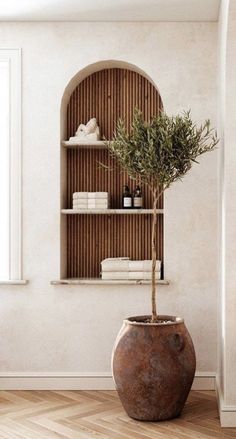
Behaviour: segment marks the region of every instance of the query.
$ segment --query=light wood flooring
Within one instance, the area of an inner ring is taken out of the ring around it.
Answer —
[[[217,409],[216,398],[214,392],[206,392],[192,391],[181,417],[171,421],[159,423],[152,423],[138,422],[131,419],[124,413],[115,391],[0,391],[0,438],[9,439],[54,439],[58,438],[83,439],[179,439],[236,438],[236,429],[224,429],[220,427]]]

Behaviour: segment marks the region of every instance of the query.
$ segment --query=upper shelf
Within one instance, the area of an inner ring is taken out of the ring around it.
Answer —
[[[63,141],[61,142],[64,147],[68,149],[89,149],[87,148],[96,149],[106,149],[107,147],[105,141],[99,140],[101,141],[77,141],[79,142],[71,141]]]
[[[103,214],[107,215],[114,214],[152,214],[154,210],[150,209],[137,209],[133,208],[127,209],[98,209],[92,208],[94,209],[63,209],[62,208],[61,213],[66,214],[90,214],[88,215],[95,214]],[[157,214],[161,214],[165,211],[162,209],[157,209]]]

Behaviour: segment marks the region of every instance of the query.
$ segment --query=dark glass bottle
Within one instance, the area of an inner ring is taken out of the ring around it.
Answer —
[[[141,209],[143,206],[143,198],[141,190],[139,185],[137,185],[137,186],[134,193],[133,200],[133,207],[137,209]]]
[[[124,187],[124,191],[122,197],[122,208],[126,209],[127,208],[132,208],[132,196],[130,192],[129,188],[126,184]]]

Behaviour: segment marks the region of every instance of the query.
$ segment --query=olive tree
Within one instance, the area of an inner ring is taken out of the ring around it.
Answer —
[[[148,185],[152,192],[153,200],[152,241],[152,315],[151,322],[157,322],[156,289],[155,268],[156,270],[156,237],[157,215],[157,202],[167,188],[168,188],[176,181],[181,180],[184,176],[191,168],[194,163],[198,163],[197,158],[203,154],[214,149],[218,141],[216,132],[210,128],[210,121],[206,120],[203,125],[198,127],[192,120],[190,116],[190,111],[174,116],[168,116],[165,112],[161,112],[158,116],[153,117],[150,122],[145,122],[141,112],[135,108],[130,131],[126,130],[124,120],[120,119],[117,124],[113,141],[108,143],[108,147],[111,154],[117,161],[123,171],[126,171],[131,178],[137,179],[145,185]]]

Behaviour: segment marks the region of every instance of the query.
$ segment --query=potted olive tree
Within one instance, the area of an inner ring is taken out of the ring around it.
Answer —
[[[148,123],[144,121],[141,113],[136,109],[134,113],[133,122],[129,133],[125,128],[124,120],[118,120],[114,140],[108,144],[109,150],[121,167],[132,178],[138,178],[144,185],[148,185],[152,192],[153,198],[152,245],[152,269],[151,296],[152,312],[150,316],[141,316],[131,317],[126,319],[117,338],[113,351],[112,363],[113,367],[113,375],[118,393],[124,408],[130,417],[141,420],[156,421],[168,419],[178,416],[181,412],[191,387],[194,376],[196,364],[194,348],[183,319],[175,316],[162,316],[158,315],[156,303],[156,281],[155,277],[156,259],[156,241],[157,207],[158,198],[176,181],[181,180],[190,169],[200,155],[213,150],[218,142],[216,134],[210,127],[209,119],[199,128],[193,122],[188,112],[172,117],[162,112]]]

